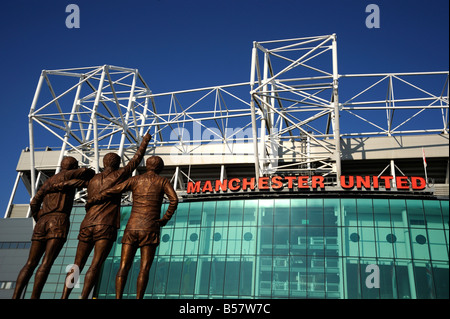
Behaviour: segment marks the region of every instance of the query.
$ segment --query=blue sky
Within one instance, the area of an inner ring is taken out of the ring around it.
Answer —
[[[2,72],[0,90],[3,119],[0,129],[2,149],[7,150],[1,159],[2,178],[0,182],[0,217],[4,214],[16,174],[15,169],[21,150],[28,146],[27,116],[41,70],[102,65],[108,64],[138,69],[154,93],[249,81],[252,41],[259,41],[312,36],[336,33],[338,37],[339,74],[383,72],[448,71],[449,47],[449,0],[418,1],[378,0],[325,0],[311,1],[289,0],[195,0],[187,1],[169,0],[87,1],[83,0],[35,1],[16,0],[2,3],[0,14],[0,63]],[[68,29],[65,25],[67,14],[64,9],[72,2],[80,7],[80,29]],[[372,3],[380,7],[380,29],[368,29],[365,24],[366,16],[365,7]]]

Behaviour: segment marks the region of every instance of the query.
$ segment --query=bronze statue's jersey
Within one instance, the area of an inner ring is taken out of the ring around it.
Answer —
[[[72,179],[79,179],[87,182],[95,173],[92,169],[84,168],[78,168],[80,169],[67,170],[63,170],[48,179],[36,193],[30,204],[32,215],[36,221],[46,214],[53,213],[62,213],[70,216],[73,204],[76,188],[63,189],[65,190],[58,192],[49,192],[49,190],[55,183],[63,183]]]
[[[136,230],[159,231],[160,225],[160,221],[166,222],[170,220],[176,209],[178,204],[178,196],[167,178],[158,175],[152,171],[148,171],[144,174],[132,177],[126,181],[100,194],[96,199],[102,201],[115,194],[119,194],[126,191],[132,191],[133,201],[131,214],[126,227],[127,230]],[[168,209],[162,219],[160,216],[164,194],[168,195],[169,203]]]
[[[103,191],[123,182],[127,179],[131,177],[132,172],[136,169],[142,160],[151,137],[150,135],[146,135],[136,153],[126,166],[113,171],[109,168],[106,168],[103,172],[96,175],[90,180],[87,186],[88,200]],[[80,227],[81,228],[97,225],[107,225],[119,228],[120,222],[121,194],[117,194],[111,197],[106,201],[89,207]]]

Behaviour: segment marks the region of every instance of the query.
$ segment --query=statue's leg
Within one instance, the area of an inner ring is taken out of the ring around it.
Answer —
[[[78,243],[76,255],[74,263],[74,266],[67,274],[64,282],[64,286],[63,293],[61,299],[68,299],[69,296],[74,286],[69,285],[67,281],[74,272],[75,271],[74,267],[78,267],[78,274],[80,274],[83,269],[90,254],[94,246],[92,242],[79,241]],[[76,278],[73,279],[76,280]]]
[[[122,246],[120,267],[116,276],[116,299],[122,299],[123,292],[126,282],[128,274],[138,247],[139,246],[122,243]]]
[[[95,242],[94,254],[91,265],[86,273],[85,280],[81,296],[81,299],[87,299],[93,287],[96,282],[102,266],[108,255],[113,245],[114,241],[106,239],[102,239]]]
[[[49,273],[53,264],[65,242],[65,239],[57,238],[53,238],[48,240],[46,245],[44,257],[42,262],[37,271],[35,275],[35,280],[32,294],[31,299],[39,299],[44,285],[47,279]]]
[[[15,290],[12,299],[20,299],[22,294],[25,287],[28,283],[31,277],[41,258],[45,251],[46,244],[45,242],[33,240],[31,246],[28,259],[26,263],[20,272],[17,278]]]
[[[141,256],[141,261],[140,270],[137,281],[137,299],[143,299],[147,285],[149,277],[149,271],[151,267],[154,258],[157,245],[151,244],[153,245],[147,245],[140,248]]]

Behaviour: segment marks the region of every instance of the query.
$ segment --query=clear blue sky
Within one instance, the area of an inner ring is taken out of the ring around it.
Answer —
[[[339,74],[382,72],[448,71],[449,49],[449,0],[420,1],[376,0],[322,0],[312,1],[290,0],[166,0],[88,1],[84,0],[34,1],[15,0],[2,3],[0,14],[0,57],[1,73],[0,98],[2,117],[0,148],[4,150],[1,160],[2,177],[0,181],[0,217],[4,214],[16,174],[15,169],[21,150],[28,146],[27,116],[41,70],[102,65],[108,64],[138,69],[154,93],[249,81],[251,42],[337,33],[338,37]],[[368,29],[365,25],[367,5],[373,3],[379,5],[381,22],[379,29]],[[80,7],[80,29],[68,29],[65,25],[67,14],[64,9],[72,2]]]

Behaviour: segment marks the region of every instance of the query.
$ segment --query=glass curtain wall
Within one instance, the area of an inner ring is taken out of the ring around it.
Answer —
[[[449,236],[448,201],[401,199],[341,198],[279,198],[273,199],[191,202],[180,203],[174,217],[162,230],[161,241],[151,271],[145,298],[371,298],[403,299],[408,298],[449,298],[449,277],[448,248]],[[114,298],[115,288],[115,276],[120,262],[121,238],[132,207],[123,207],[118,239],[105,263],[96,293],[98,298]],[[139,271],[139,255],[138,253],[125,288],[124,298],[135,298],[137,276]],[[168,207],[163,204],[162,213]]]

